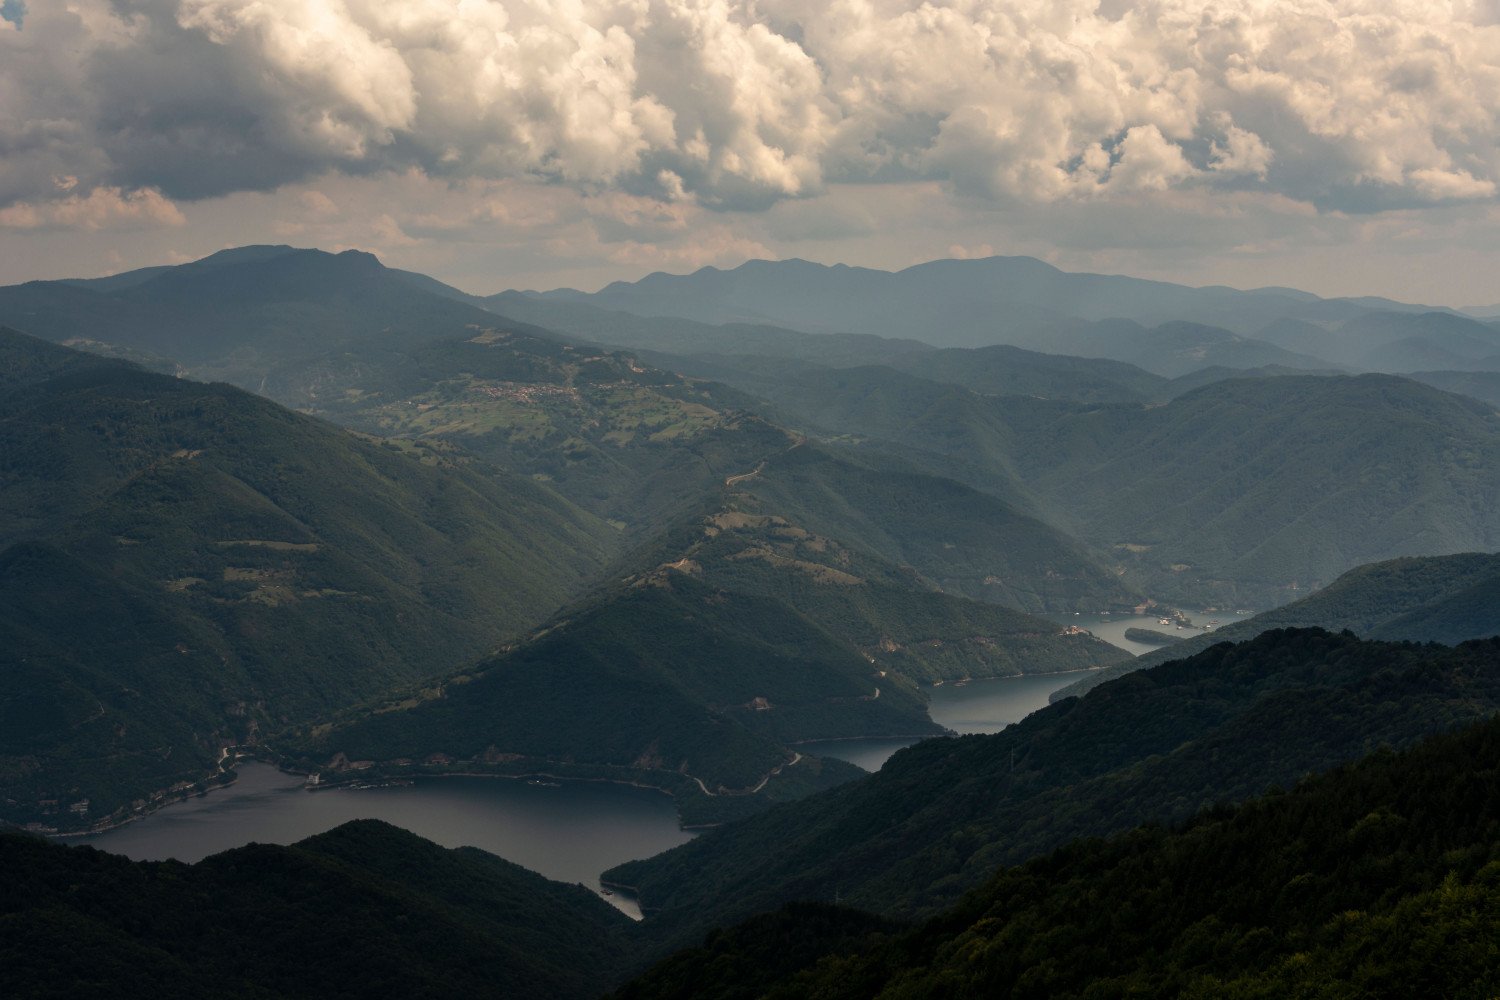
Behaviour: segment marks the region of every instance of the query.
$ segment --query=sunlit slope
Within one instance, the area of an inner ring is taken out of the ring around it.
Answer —
[[[749,401],[729,388],[640,364],[630,354],[563,343],[491,316],[491,326],[390,354],[349,351],[283,366],[268,377],[264,391],[279,400],[373,435],[454,446],[500,467],[543,481],[582,507],[619,524],[635,539],[647,538],[718,491],[724,479],[789,446],[789,434],[744,410]]]
[[[921,475],[910,466],[812,444],[754,411],[768,412],[761,400],[724,385],[642,363],[630,354],[560,343],[500,324],[468,337],[432,342],[394,360],[345,355],[279,372],[267,381],[267,392],[369,433],[446,445],[544,481],[578,504],[622,526],[631,538],[643,541],[714,502],[722,491],[764,497],[745,511],[776,515],[854,549],[906,566],[951,592],[1027,610],[1070,610],[1137,603],[1129,590],[1073,541],[1015,506],[938,475]],[[848,391],[825,394],[858,409],[840,418],[844,423],[860,422],[860,412],[882,404],[873,394],[862,404]],[[1006,455],[990,454],[991,483],[1007,483]],[[846,375],[885,372],[895,379],[944,392],[939,385],[881,369],[859,369]],[[939,433],[946,414],[933,411],[924,425]],[[973,395],[949,387],[961,403]],[[1003,431],[991,420],[982,430]]]
[[[654,554],[659,572],[669,570],[727,591],[781,599],[852,647],[882,672],[917,681],[1056,672],[1098,667],[1119,657],[1118,649],[1083,633],[1070,633],[1053,622],[1006,607],[944,591],[908,565],[898,564],[852,542],[810,531],[786,515],[766,512],[777,508],[763,496],[731,489],[722,508],[691,521],[664,536]]]

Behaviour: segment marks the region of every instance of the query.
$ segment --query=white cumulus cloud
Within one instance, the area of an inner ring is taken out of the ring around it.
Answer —
[[[573,0],[67,0],[33,8],[0,36],[0,205],[56,197],[51,177],[75,174],[84,189],[154,190],[179,200],[266,189],[335,171],[356,175],[416,169],[437,178],[525,178],[719,208],[760,208],[848,183],[933,179],[965,195],[1026,204],[1105,199],[1170,189],[1257,189],[1321,207],[1359,212],[1495,197],[1500,158],[1500,18],[1493,0],[1141,0],[1103,5],[1093,0]]]

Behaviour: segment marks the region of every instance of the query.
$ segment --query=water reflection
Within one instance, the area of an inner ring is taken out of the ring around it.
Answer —
[[[951,682],[929,690],[929,714],[935,722],[960,734],[995,733],[1046,705],[1050,694],[1081,677],[1080,671],[970,681],[962,685]],[[877,770],[897,751],[918,741],[913,739],[825,741],[806,745],[808,752],[845,760],[872,772]]]
[[[554,879],[596,887],[600,872],[625,861],[650,856],[690,840],[693,834],[681,830],[672,798],[648,789],[594,782],[563,782],[555,787],[538,787],[521,781],[474,777],[419,778],[409,786],[357,790],[305,791],[300,780],[259,762],[242,762],[236,785],[159,811],[135,823],[78,840],[138,860],[176,859],[189,862],[250,842],[289,844],[358,818],[382,819],[447,847],[475,846]],[[634,901],[618,893],[607,899],[624,912],[640,918]]]

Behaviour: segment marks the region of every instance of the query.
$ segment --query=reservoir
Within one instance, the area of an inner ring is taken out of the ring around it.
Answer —
[[[187,863],[250,842],[289,844],[355,819],[381,819],[447,847],[476,846],[555,880],[597,887],[600,873],[624,861],[648,857],[690,840],[694,834],[680,830],[673,798],[649,789],[595,782],[562,782],[556,787],[534,786],[519,780],[476,777],[417,778],[412,785],[373,789],[306,791],[299,776],[287,775],[264,763],[243,761],[235,785],[163,809],[133,823],[84,838],[69,839],[138,860],[178,859]],[[641,915],[633,900],[616,893],[606,899],[634,919]]]
[[[962,735],[997,732],[1047,704],[1051,693],[1079,679],[1083,672],[1028,675],[976,680],[961,685],[951,682],[927,690],[930,699],[929,714],[935,722]],[[823,741],[803,745],[805,752],[842,759],[873,772],[898,750],[918,741],[910,738],[897,739],[862,739]]]
[[[653,790],[609,783],[570,781],[547,787],[516,780],[475,777],[417,778],[411,785],[368,789],[305,790],[301,779],[256,761],[242,761],[235,785],[168,807],[122,827],[76,840],[138,860],[176,859],[187,863],[250,842],[289,844],[358,818],[380,819],[447,847],[475,846],[556,880],[596,887],[602,871],[626,861],[651,856],[690,840],[693,834],[680,830],[674,800]],[[1047,704],[1049,694],[1081,676],[1072,672],[946,683],[930,690],[930,716],[939,724],[961,734],[997,732]],[[896,751],[917,741],[905,738],[826,741],[801,745],[802,752],[835,757],[875,772]],[[1126,627],[1161,628],[1153,616],[1074,616],[1071,621],[1135,655],[1152,648],[1123,639]],[[623,912],[639,920],[635,901],[620,893],[605,898]],[[1238,615],[1218,612],[1226,624]],[[1210,616],[1194,615],[1201,624]]]
[[[973,680],[962,685],[950,682],[926,690],[930,698],[929,714],[935,722],[959,734],[994,733],[1047,705],[1050,694],[1082,677],[1081,671]],[[1143,643],[1124,638],[1128,628],[1142,628],[1190,638],[1249,616],[1252,612],[1218,610],[1189,613],[1194,625],[1179,630],[1173,625],[1160,625],[1159,616],[1103,613],[1060,616],[1054,620],[1080,627],[1121,649],[1123,654],[1137,656],[1162,647],[1159,643]],[[822,741],[803,745],[803,751],[845,760],[873,773],[895,752],[918,741],[911,738]]]
[[[1224,610],[1186,612],[1194,624],[1179,630],[1173,624],[1161,625],[1157,615],[1138,616],[1129,614],[1087,614],[1067,616],[1054,616],[1053,620],[1083,628],[1099,638],[1136,656],[1162,647],[1160,643],[1142,643],[1125,638],[1124,632],[1130,628],[1138,628],[1170,634],[1185,638],[1195,637],[1250,616],[1253,612]],[[1209,622],[1219,622],[1210,627]]]

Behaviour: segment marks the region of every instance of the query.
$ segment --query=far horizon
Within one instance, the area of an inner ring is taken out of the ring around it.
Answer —
[[[96,274],[66,273],[25,279],[7,284],[22,284],[34,281],[90,280],[115,277],[131,272],[195,263],[225,252],[259,247],[284,248],[294,251],[317,251],[332,254],[354,251],[374,256],[386,268],[413,272],[435,279],[469,296],[486,297],[512,291],[527,294],[574,291],[593,295],[615,284],[632,284],[660,275],[683,277],[703,272],[731,272],[752,264],[809,263],[826,269],[845,268],[893,274],[932,264],[1002,260],[1023,260],[1039,262],[1066,274],[1127,278],[1181,286],[1199,290],[1221,288],[1247,293],[1277,293],[1311,294],[1326,300],[1377,301],[1443,310],[1490,320],[1500,314],[1500,301],[1453,303],[1396,298],[1388,294],[1374,292],[1330,295],[1297,285],[1266,285],[1244,286],[1220,281],[1197,283],[1122,271],[1103,271],[1066,267],[1029,254],[991,254],[980,257],[933,257],[897,267],[882,267],[839,260],[823,261],[796,256],[774,258],[752,257],[730,264],[705,264],[690,268],[643,271],[609,279],[590,286],[564,285],[522,287],[515,285],[486,289],[466,285],[438,274],[392,262],[386,255],[363,247],[338,247],[302,246],[286,243],[248,243],[224,246],[192,258],[149,261]]]

